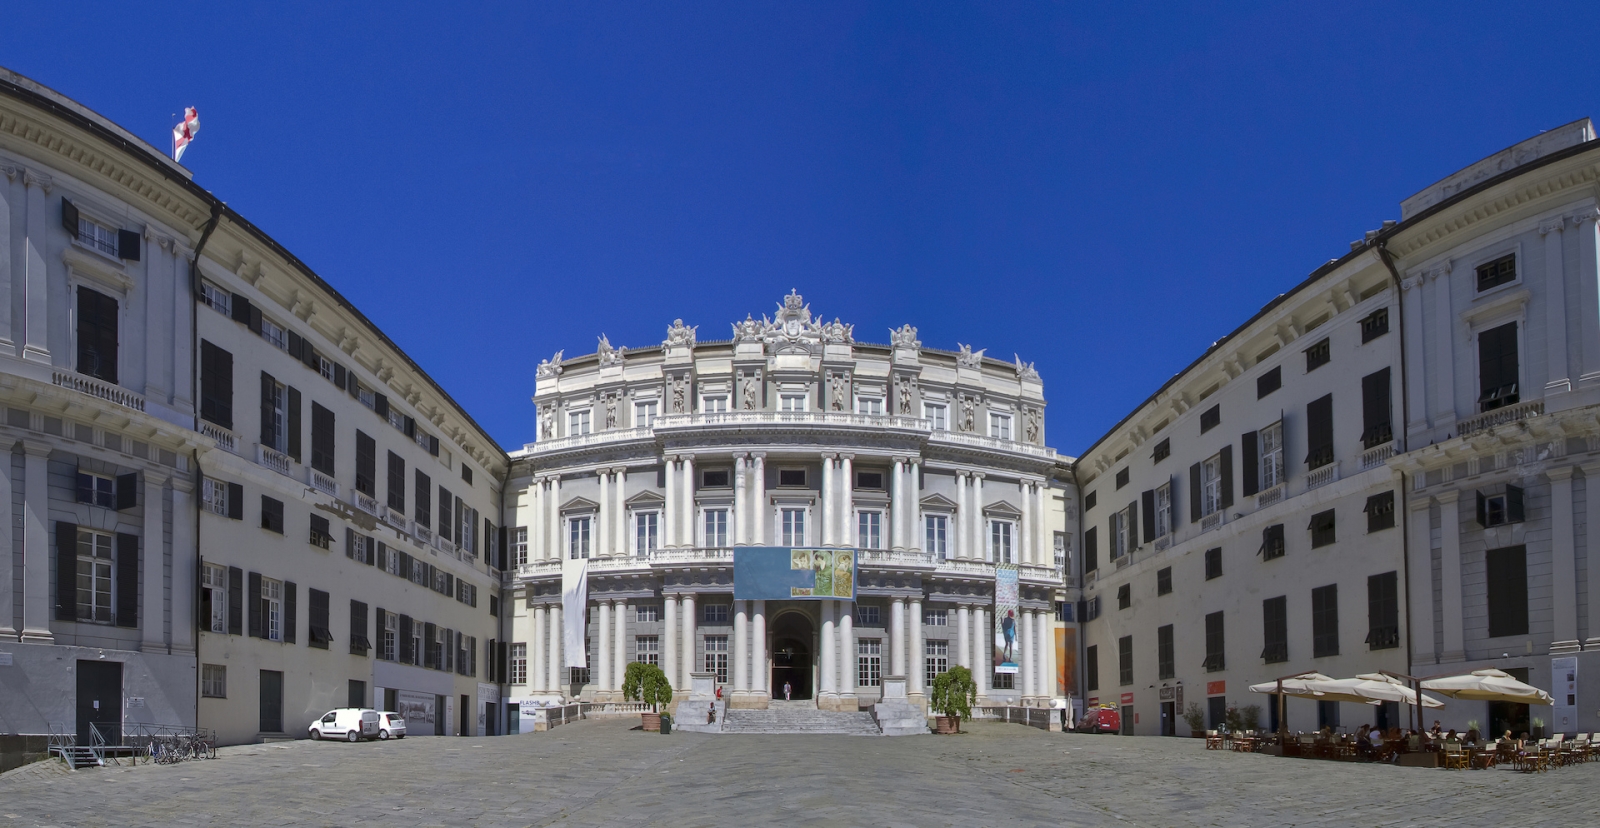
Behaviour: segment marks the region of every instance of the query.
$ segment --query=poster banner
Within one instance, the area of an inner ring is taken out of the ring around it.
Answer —
[[[1075,688],[1076,655],[1077,651],[1076,636],[1077,630],[1072,628],[1059,627],[1054,630],[1055,638],[1057,671],[1055,696],[1060,697],[1068,697]]]
[[[1552,681],[1550,693],[1553,698],[1551,730],[1556,733],[1566,733],[1575,732],[1577,725],[1577,675],[1578,661],[1576,657],[1560,657],[1551,659],[1552,671]]]
[[[1019,643],[1019,589],[1018,570],[1015,564],[1001,564],[995,566],[995,587],[993,663],[994,673],[1013,674],[1018,673]]]
[[[781,547],[739,547],[734,550],[734,600],[840,599],[854,600],[856,577],[856,553],[854,549],[812,549]]]
[[[587,560],[581,559],[574,562],[564,562],[563,570],[562,619],[562,636],[566,667],[587,668],[586,624],[587,616]],[[576,565],[568,567],[568,563]],[[569,575],[569,570],[575,573]]]
[[[436,695],[403,690],[399,690],[396,694],[397,711],[406,722],[408,733],[414,735],[427,735],[435,732],[436,710]]]

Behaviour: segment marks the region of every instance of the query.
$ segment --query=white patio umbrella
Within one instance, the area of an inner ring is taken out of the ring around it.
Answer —
[[[1312,683],[1313,689],[1334,690],[1359,697],[1372,704],[1379,704],[1385,702],[1394,702],[1412,705],[1417,705],[1417,693],[1397,680],[1382,674],[1363,674],[1350,679],[1342,679]],[[1440,708],[1444,706],[1443,702],[1425,694],[1421,696],[1423,707]]]
[[[1548,693],[1518,680],[1503,671],[1495,669],[1482,669],[1466,674],[1428,679],[1421,682],[1421,687],[1455,699],[1482,701],[1495,701],[1552,706],[1554,700]]]
[[[1301,673],[1254,685],[1248,686],[1249,692],[1278,695],[1278,730],[1280,741],[1286,736],[1286,698],[1290,696],[1322,700],[1346,700],[1328,697],[1325,691],[1314,689],[1311,685],[1316,682],[1332,681],[1331,677],[1312,671]]]

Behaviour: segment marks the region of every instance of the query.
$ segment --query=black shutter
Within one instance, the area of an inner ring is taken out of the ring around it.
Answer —
[[[136,472],[117,476],[115,481],[116,491],[116,509],[120,511],[137,507],[139,480],[139,476]]]
[[[235,292],[230,299],[231,315],[234,321],[248,326],[251,320],[253,309],[251,302],[245,297]]]
[[[1289,448],[1290,444],[1290,428],[1289,419],[1284,411],[1280,409],[1279,423],[1280,427],[1279,444],[1281,452],[1282,470],[1279,481],[1286,481],[1289,477],[1291,470],[1292,454]]]
[[[1201,464],[1195,463],[1190,467],[1189,482],[1189,501],[1191,509],[1191,523],[1200,521],[1202,508],[1201,499]]]
[[[424,625],[423,635],[424,651],[423,666],[436,669],[439,663],[439,650],[435,644],[435,637],[437,633],[437,628],[435,624],[427,621]]]
[[[118,255],[121,260],[137,262],[141,260],[141,238],[139,233],[133,230],[119,229],[118,234]]]
[[[346,377],[346,387],[351,397],[355,398],[359,398],[360,394],[360,384],[358,379],[354,370],[347,370],[345,375]]]
[[[242,484],[229,482],[227,486],[229,519],[242,520],[243,504],[243,489]]]
[[[375,394],[374,411],[380,418],[387,419],[389,408],[388,401],[386,395],[380,394]]]
[[[1084,573],[1091,572],[1097,570],[1097,530],[1094,526],[1085,530],[1084,537]]]
[[[1366,448],[1383,444],[1391,430],[1391,392],[1390,371],[1387,367],[1362,379],[1363,406],[1363,440]]]
[[[439,454],[439,442],[437,436],[429,435],[429,451],[431,455],[437,457]]]
[[[287,331],[287,352],[290,356],[298,361],[302,359],[304,344],[303,340],[295,331]]]
[[[314,469],[330,476],[335,474],[335,416],[332,411],[313,402],[311,408],[311,464]]]
[[[233,387],[233,361],[231,353],[203,340],[201,351],[201,418],[230,430],[233,428],[232,415]]]
[[[1475,514],[1477,523],[1482,527],[1488,527],[1487,506],[1487,497],[1479,490],[1476,494],[1476,510]]]
[[[1127,551],[1130,553],[1140,545],[1139,535],[1140,523],[1138,516],[1138,500],[1130,503],[1127,509],[1127,530],[1129,542]]]
[[[318,353],[308,340],[303,340],[301,358],[302,362],[309,370],[320,372],[320,361]]]
[[[399,624],[399,660],[403,663],[411,663],[414,659],[414,652],[412,644],[412,631],[413,621],[410,616],[401,614]]]
[[[116,602],[116,626],[134,628],[138,628],[139,580],[139,536],[117,532],[116,539]]]
[[[295,643],[296,633],[297,605],[296,583],[285,581],[283,586],[284,594],[283,642],[288,643]]]
[[[413,568],[415,561],[408,553],[400,552],[400,577],[410,581],[414,577]]]
[[[1108,561],[1116,554],[1117,533],[1116,528],[1117,513],[1113,513],[1107,518],[1108,536]],[[1123,550],[1125,554],[1129,550]]]
[[[79,235],[79,210],[69,199],[62,197],[62,228],[75,240]]]
[[[287,441],[288,455],[298,463],[302,460],[302,433],[301,394],[298,389],[291,386],[287,388],[287,426],[288,430]]]
[[[1169,475],[1169,506],[1171,513],[1169,531],[1175,534],[1177,529],[1181,522],[1181,515],[1180,500],[1178,496],[1180,489],[1178,482],[1180,478],[1176,475]]]
[[[1241,459],[1243,475],[1242,484],[1242,494],[1247,497],[1257,494],[1260,488],[1258,434],[1254,430],[1241,435]]]
[[[1155,490],[1147,490],[1142,493],[1141,498],[1143,506],[1143,540],[1146,544],[1155,538]]]
[[[275,411],[272,398],[275,394],[276,384],[275,379],[268,373],[264,371],[260,373],[260,393],[259,410],[260,418],[259,441],[262,445],[270,447],[276,444],[276,435],[273,420]]]
[[[509,568],[510,559],[509,552],[507,527],[502,526],[498,528],[498,545],[500,561],[500,569],[505,570]]]
[[[73,523],[58,521],[56,525],[57,595],[56,619],[64,621],[76,620],[77,587],[76,574],[77,539],[78,527]]]
[[[341,364],[334,364],[333,369],[333,381],[336,386],[342,389],[346,387],[346,369]]]
[[[1225,509],[1231,507],[1234,502],[1232,445],[1225,445],[1221,448],[1219,460],[1220,482],[1220,496],[1219,509]]]
[[[232,635],[241,635],[243,631],[244,599],[244,577],[242,568],[229,566],[228,570],[229,574],[228,587],[228,633]]]
[[[78,503],[93,503],[94,495],[92,481],[92,477],[80,471],[76,474],[75,501]]]
[[[1308,464],[1317,463],[1319,467],[1331,462],[1333,447],[1332,395],[1328,394],[1307,404],[1308,430],[1308,449],[1307,460]]]
[[[375,439],[357,429],[356,436],[356,460],[357,464],[355,485],[358,491],[372,497],[376,497],[375,478],[376,469],[375,446]]]
[[[403,422],[404,422],[404,432],[407,437],[414,439],[416,432],[416,424],[414,418],[405,415]]]
[[[1509,523],[1523,523],[1525,519],[1523,488],[1508,484],[1506,491],[1507,517]]]
[[[256,572],[249,572],[249,637],[264,638],[262,606],[262,579],[260,574]]]
[[[444,540],[454,540],[452,509],[452,505],[454,501],[453,495],[441,485],[438,490],[439,498],[439,514],[438,533]]]

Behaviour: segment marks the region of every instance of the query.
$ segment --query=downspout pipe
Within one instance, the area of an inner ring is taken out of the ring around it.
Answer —
[[[1373,248],[1389,272],[1395,291],[1397,307],[1397,332],[1399,336],[1399,359],[1402,411],[1402,427],[1395,430],[1403,451],[1409,449],[1408,435],[1404,434],[1410,423],[1409,404],[1408,363],[1406,345],[1403,280],[1395,264],[1393,255],[1387,249],[1387,237],[1378,237]],[[1407,505],[1407,485],[1402,471],[1399,503],[1396,508],[1400,510],[1402,537],[1402,554],[1406,595],[1407,665],[1408,673],[1411,668],[1410,660],[1414,652],[1411,594],[1410,589],[1409,509]],[[1413,721],[1413,728],[1420,727],[1420,710],[1412,707],[1412,714],[1418,718]]]
[[[222,217],[224,203],[214,199],[211,204],[211,214],[196,245],[189,269],[191,285],[191,378],[196,406],[194,413],[194,431],[198,433],[200,429],[200,379],[198,373],[198,307],[201,297],[201,279],[199,263],[203,250]],[[196,588],[198,592],[202,574],[198,553],[201,547],[201,509],[196,501],[194,535],[197,553]],[[202,482],[197,452],[192,472],[195,498],[202,497]],[[197,669],[196,676],[194,722],[199,727],[198,709],[200,694],[201,670]],[[194,636],[196,652],[198,656],[199,614],[200,601],[195,601],[195,614],[191,621],[194,625]]]

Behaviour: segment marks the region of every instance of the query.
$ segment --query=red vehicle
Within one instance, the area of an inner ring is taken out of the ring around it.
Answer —
[[[1120,733],[1121,726],[1120,712],[1114,705],[1102,704],[1088,709],[1078,723],[1076,730],[1081,733]]]

